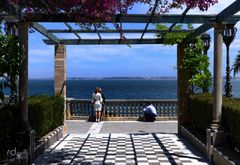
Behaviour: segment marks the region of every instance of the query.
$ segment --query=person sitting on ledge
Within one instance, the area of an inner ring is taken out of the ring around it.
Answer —
[[[151,103],[152,102],[148,102],[144,105],[146,106],[143,108],[143,120],[146,122],[154,122],[156,119],[157,114],[156,109]]]

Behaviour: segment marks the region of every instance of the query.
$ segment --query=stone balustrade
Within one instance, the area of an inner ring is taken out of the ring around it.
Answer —
[[[136,120],[140,118],[142,116],[143,106],[146,102],[150,101],[155,107],[157,111],[158,116],[157,117],[158,120],[162,120],[177,119],[177,100],[165,100],[159,99],[149,100],[145,99],[141,100],[133,99],[107,99],[105,103],[104,108],[103,118],[106,120]],[[94,114],[93,106],[90,99],[73,99],[67,98],[66,101],[66,113],[67,119],[85,119],[89,117],[89,116],[93,116]]]

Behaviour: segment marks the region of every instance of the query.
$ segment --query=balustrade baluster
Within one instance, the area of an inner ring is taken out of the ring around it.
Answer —
[[[129,109],[130,117],[134,116],[133,115],[133,109],[134,105],[133,107],[133,102],[130,102],[130,107]]]
[[[84,103],[86,102],[83,102],[79,104],[79,109],[81,116],[85,116],[85,113],[83,107],[84,109]]]
[[[109,102],[107,102],[106,101],[105,106],[106,117],[109,117],[110,112],[109,109]]]
[[[82,111],[81,113],[81,108],[82,102],[78,102],[80,103],[76,103],[77,109],[77,116],[83,116]]]
[[[125,116],[128,116],[128,103],[125,103],[124,111],[126,112],[124,112]]]
[[[162,103],[162,116],[165,116],[165,103]]]
[[[141,115],[141,108],[142,108],[140,104],[140,102],[138,102],[138,114],[137,112],[138,116],[136,117],[140,117]]]
[[[85,106],[86,110],[86,116],[90,116],[89,110],[89,106],[90,102],[88,101],[86,101],[86,108]]]
[[[70,110],[69,108],[70,112],[70,116],[74,115],[73,114],[72,109],[72,103],[73,102],[69,101],[69,106]]]
[[[123,111],[124,107],[123,103],[119,103],[120,106],[119,111],[119,116],[123,116],[122,117],[124,116]]]
[[[120,113],[121,109],[121,104],[118,102],[116,102],[117,107],[116,105],[117,108],[118,115],[120,118],[121,114],[121,111]]]
[[[114,103],[111,103],[111,109],[114,115],[112,116],[117,117],[116,109],[114,107]]]
[[[168,102],[168,116],[171,117],[172,115],[172,106],[171,102]]]
[[[132,111],[133,117],[136,117],[136,102],[133,102],[133,113]]]
[[[170,116],[169,101],[168,103],[167,101],[166,106],[166,115],[169,116]]]

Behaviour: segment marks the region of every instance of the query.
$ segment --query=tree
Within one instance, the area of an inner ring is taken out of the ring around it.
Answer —
[[[18,38],[15,36],[3,34],[1,30],[0,33],[0,98],[2,101],[4,97],[4,93],[3,90],[7,88],[10,89],[11,95],[13,95],[13,91],[15,90],[16,85],[15,76],[19,74],[19,63],[20,59],[19,54],[19,49]]]
[[[234,77],[239,73],[240,69],[240,51],[239,51],[236,58],[235,58],[232,68],[234,75]]]

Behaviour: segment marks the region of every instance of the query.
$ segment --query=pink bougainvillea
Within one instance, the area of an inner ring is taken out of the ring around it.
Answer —
[[[74,15],[80,22],[103,22],[111,19],[111,15],[112,16],[117,13],[121,13],[125,14],[137,3],[143,3],[150,6],[149,13],[151,10],[155,1],[149,0],[8,0],[13,4],[17,6],[22,9],[22,16],[27,19],[41,16],[42,15],[56,14],[67,13],[70,17]],[[160,13],[167,12],[172,8],[179,8],[185,5],[192,8],[198,7],[200,10],[205,11],[211,6],[217,3],[217,0],[158,0],[156,12]]]

